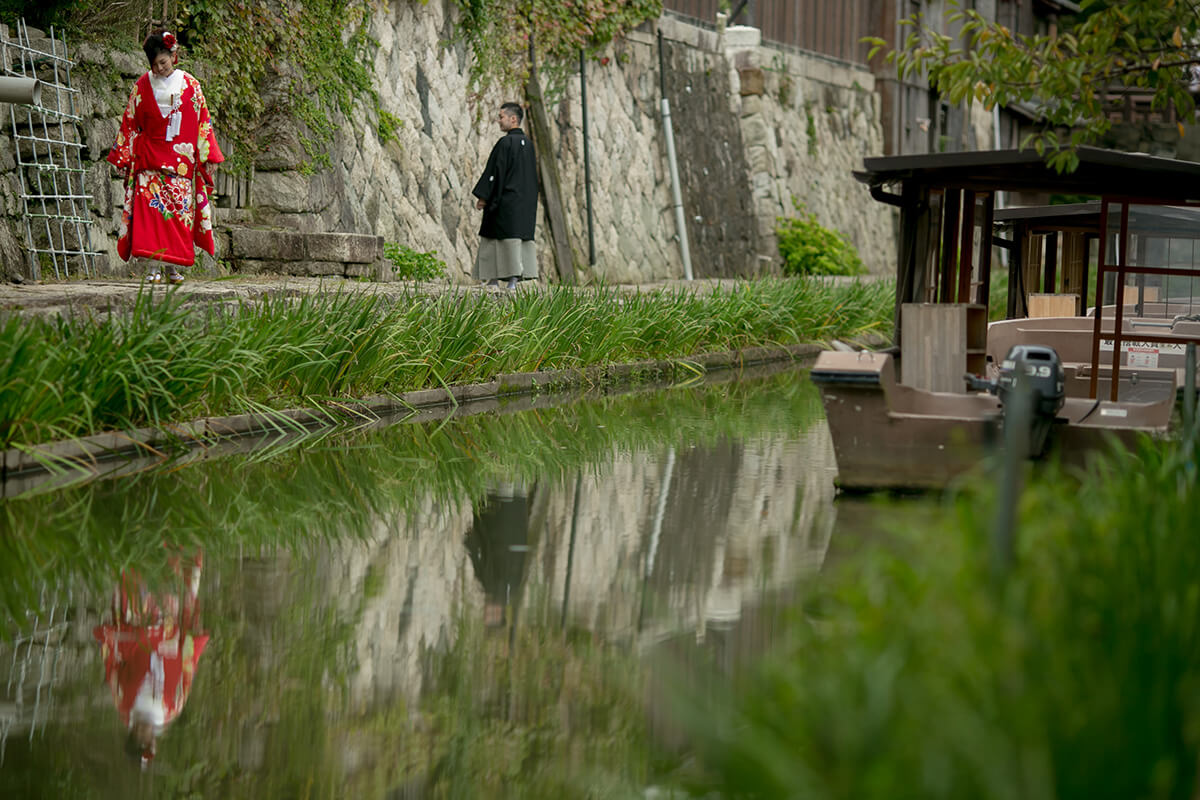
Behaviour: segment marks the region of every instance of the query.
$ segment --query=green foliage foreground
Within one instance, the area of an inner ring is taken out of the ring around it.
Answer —
[[[956,497],[941,520],[921,530],[893,531],[887,545],[846,565],[815,590],[792,628],[796,638],[727,706],[696,728],[716,732],[705,740],[706,785],[730,796],[833,798],[1184,798],[1194,796],[1200,740],[1200,549],[1195,541],[1200,503],[1194,459],[1173,446],[1147,444],[1140,452],[1115,454],[1080,477],[1052,468],[1020,498],[1018,568],[1003,581],[990,572],[989,536],[995,499],[987,487]]]
[[[857,284],[839,289],[805,281],[762,281],[702,294],[688,290],[625,294],[612,290],[555,289],[545,292],[520,292],[501,301],[489,295],[446,294],[435,298],[415,293],[398,298],[345,294],[272,299],[236,308],[186,309],[179,294],[141,295],[130,314],[100,321],[89,317],[43,319],[12,316],[0,324],[0,448],[250,410],[324,405],[335,409],[345,399],[490,380],[503,373],[576,368],[653,359],[683,359],[700,353],[846,337],[889,329],[894,292],[891,284]]]

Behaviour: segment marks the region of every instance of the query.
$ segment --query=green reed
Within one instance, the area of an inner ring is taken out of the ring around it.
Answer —
[[[1194,797],[1200,750],[1200,553],[1195,540],[1200,493],[1194,461],[1175,444],[1147,443],[1141,450],[1095,459],[1083,475],[1046,467],[1020,500],[1016,569],[1002,581],[991,571],[990,537],[996,490],[990,485],[974,486],[919,529],[890,531],[886,544],[845,563],[806,599],[792,626],[793,637],[745,686],[692,715],[705,769],[700,785],[722,796],[841,798],[995,798]]]
[[[753,281],[709,293],[683,289],[624,294],[614,289],[585,290],[562,288],[503,297],[472,294],[386,296],[345,294],[270,299],[237,307],[186,308],[179,295],[142,295],[127,314],[104,319],[81,316],[53,319],[8,317],[0,325],[0,448],[250,410],[326,404],[365,396],[491,380],[501,373],[576,368],[653,359],[681,359],[707,352],[889,332],[894,289],[886,282],[836,288],[810,280]]]

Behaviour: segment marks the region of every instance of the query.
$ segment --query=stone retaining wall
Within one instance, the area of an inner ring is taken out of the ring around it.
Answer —
[[[712,31],[666,17],[620,41],[587,66],[595,265],[589,267],[579,78],[568,81],[552,110],[552,147],[559,159],[566,216],[577,267],[586,280],[637,283],[683,276],[662,129],[656,31],[661,31],[694,276],[730,277],[779,272],[773,232],[776,216],[793,214],[792,197],[855,243],[873,273],[889,273],[894,259],[894,218],[850,175],[864,157],[883,151],[878,105],[870,72],[822,59],[760,46],[754,28]],[[466,82],[470,55],[462,45],[446,45],[453,28],[453,3],[394,2],[380,7],[368,25],[377,45],[374,64],[380,107],[404,121],[395,142],[380,143],[374,111],[360,106],[350,120],[338,120],[327,169],[315,168],[301,143],[305,134],[295,120],[268,116],[262,123],[264,154],[257,161],[246,208],[217,211],[218,263],[203,256],[200,269],[226,271],[388,277],[381,255],[385,240],[439,253],[455,282],[468,282],[476,246],[478,217],[469,192],[499,132],[491,118],[494,106],[511,97],[495,94],[472,106]],[[146,68],[139,50],[114,51],[81,42],[73,51],[94,218],[92,246],[103,252],[100,274],[123,275],[130,269],[114,253],[122,185],[104,160],[131,85]],[[26,274],[17,180],[11,158],[0,159],[0,259],[8,272]],[[539,210],[538,239],[542,275],[555,275],[545,223]],[[366,235],[362,242],[315,237],[337,233]],[[0,154],[10,150],[7,124],[0,135]]]

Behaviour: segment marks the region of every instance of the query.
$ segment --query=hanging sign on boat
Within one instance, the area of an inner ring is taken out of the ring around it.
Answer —
[[[1185,351],[1185,345],[1176,343],[1155,343],[1134,340],[1122,342],[1122,352],[1126,354],[1126,367],[1155,368],[1159,367],[1159,357],[1163,355],[1176,355],[1183,356]],[[1113,342],[1102,340],[1100,348],[1102,352],[1113,352]]]

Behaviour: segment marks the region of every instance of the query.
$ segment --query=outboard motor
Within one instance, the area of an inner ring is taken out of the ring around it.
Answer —
[[[1044,449],[1048,433],[1058,412],[1064,404],[1065,394],[1064,386],[1065,378],[1060,358],[1054,348],[1038,345],[1014,345],[1001,363],[998,377],[995,382],[984,381],[973,376],[967,376],[969,386],[977,390],[985,390],[997,395],[1004,408],[1005,425],[1022,423],[1013,418],[1013,399],[1023,392],[1029,396],[1028,445],[1027,454],[1032,457],[1040,455]]]

